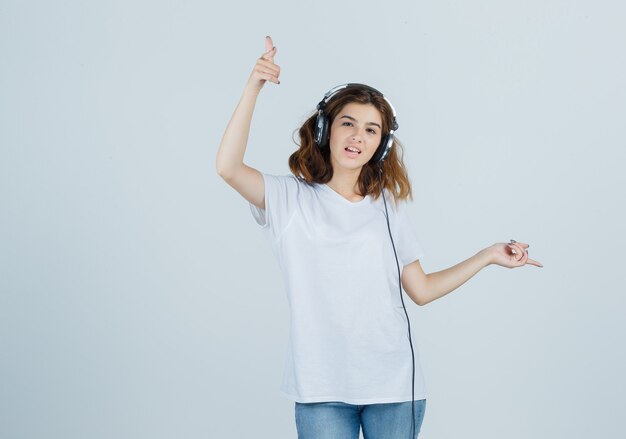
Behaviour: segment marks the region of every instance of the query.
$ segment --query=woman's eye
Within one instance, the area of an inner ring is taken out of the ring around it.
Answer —
[[[372,134],[376,134],[376,131],[373,129],[369,129],[368,131]]]
[[[352,125],[352,123],[350,122],[346,122],[348,121],[344,122],[341,124],[344,126]]]

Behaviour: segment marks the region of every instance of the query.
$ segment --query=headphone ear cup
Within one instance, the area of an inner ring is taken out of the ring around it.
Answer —
[[[328,118],[324,112],[320,111],[318,114],[316,121],[316,127],[314,140],[316,144],[320,147],[324,147],[327,143],[328,139]]]
[[[393,134],[387,134],[382,140],[377,150],[372,159],[373,163],[382,163],[389,153],[391,149],[393,144],[394,138]]]
[[[329,120],[326,114],[324,112],[323,118],[323,122],[322,141],[321,146],[328,146],[329,138]]]

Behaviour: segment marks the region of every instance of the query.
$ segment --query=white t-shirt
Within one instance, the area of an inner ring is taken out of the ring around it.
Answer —
[[[383,198],[367,196],[361,201],[351,202],[324,184],[309,184],[297,177],[263,174],[265,185],[265,211],[250,204],[253,216],[264,232],[278,261],[286,289],[290,313],[290,330],[281,393],[299,403],[337,401],[358,405],[410,401],[412,394],[412,362],[407,323],[400,297],[396,262],[386,222]],[[401,269],[424,255],[405,210],[405,201],[396,206],[390,194],[385,192],[390,224]],[[415,339],[412,335],[415,358],[415,400],[427,398]],[[407,309],[414,303],[403,293]]]

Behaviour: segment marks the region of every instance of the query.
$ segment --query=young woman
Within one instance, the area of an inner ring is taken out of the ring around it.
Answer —
[[[291,315],[291,325],[283,382],[281,391],[295,402],[296,427],[299,439],[357,439],[361,427],[365,439],[417,438],[424,415],[426,396],[423,376],[413,348],[410,327],[401,289],[418,305],[425,305],[453,291],[490,263],[512,268],[527,264],[543,266],[528,257],[528,243],[495,243],[455,266],[428,275],[422,270],[419,260],[424,254],[406,213],[406,201],[412,198],[411,186],[394,133],[398,126],[394,107],[380,92],[363,84],[344,84],[329,91],[318,105],[318,110],[299,129],[299,147],[289,158],[291,176],[278,176],[261,173],[243,162],[252,115],[258,94],[267,81],[279,84],[280,69],[274,62],[276,50],[270,37],[266,37],[266,52],[257,60],[240,101],[225,131],[217,156],[217,173],[249,202],[253,215],[267,237],[283,274]]]

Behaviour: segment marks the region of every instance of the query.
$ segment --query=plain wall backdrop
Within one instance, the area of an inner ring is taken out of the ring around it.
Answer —
[[[0,438],[296,438],[293,402],[279,394],[289,325],[288,306],[276,263],[244,200],[215,174],[215,158],[220,139],[268,34],[274,38],[282,84],[267,84],[258,99],[245,162],[267,173],[288,174],[287,159],[295,147],[291,136],[329,89],[344,82],[365,82],[383,91],[398,111],[399,131],[415,195],[410,212],[426,254],[421,263],[427,273],[448,268],[495,242],[530,242],[529,255],[545,266],[511,269],[491,265],[449,295],[422,308],[406,300],[430,393],[420,438],[616,438],[624,434],[625,382],[624,268],[626,63],[624,53],[626,7],[619,1],[348,1],[155,1],[61,2],[1,0],[0,11]]]

